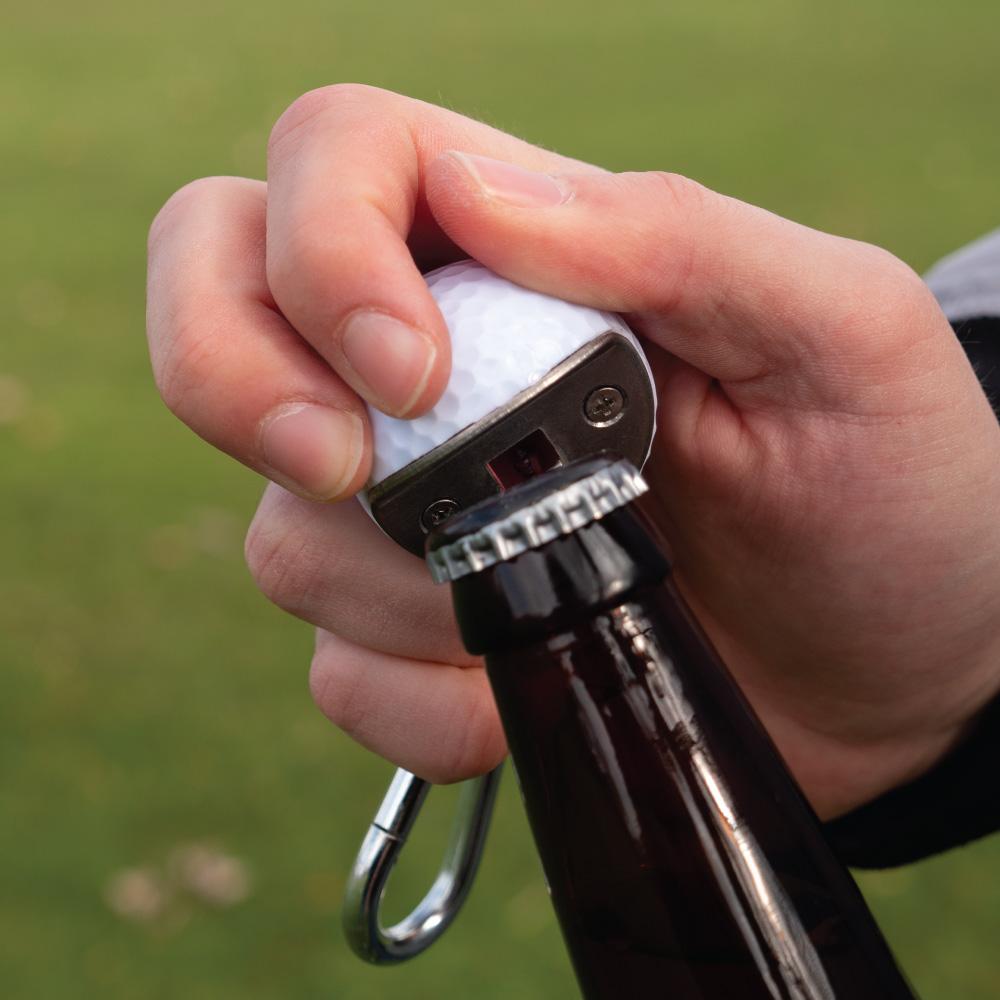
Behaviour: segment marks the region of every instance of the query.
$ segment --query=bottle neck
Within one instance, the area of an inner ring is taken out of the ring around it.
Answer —
[[[623,602],[646,589],[657,586],[669,573],[670,565],[647,522],[632,504],[540,548],[528,551],[509,562],[501,562],[480,573],[466,575],[452,584],[453,600],[464,643],[469,652],[477,654],[500,651],[523,645],[568,627],[580,619]]]

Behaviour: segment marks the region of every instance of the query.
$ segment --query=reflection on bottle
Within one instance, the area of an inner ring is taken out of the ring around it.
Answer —
[[[837,1000],[820,959],[801,922],[752,832],[741,822],[724,778],[702,739],[693,710],[684,697],[683,685],[670,660],[658,646],[650,622],[637,620],[628,606],[616,609],[612,616],[616,626],[631,638],[631,647],[637,659],[645,665],[645,685],[628,683],[627,695],[640,719],[648,705],[647,698],[671,735],[669,750],[677,783],[713,872],[762,978],[775,1000]],[[622,804],[638,839],[642,839],[634,805],[623,797]],[[589,724],[600,723],[592,704],[580,704]],[[574,684],[574,693],[587,699],[579,684]],[[650,726],[650,738],[655,739],[655,723]],[[606,738],[593,742],[607,745]]]

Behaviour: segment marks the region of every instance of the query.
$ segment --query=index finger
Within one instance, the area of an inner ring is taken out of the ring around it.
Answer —
[[[421,196],[425,167],[443,151],[456,145],[507,158],[532,169],[550,169],[576,163],[452,112],[371,87],[340,84],[303,95],[281,116],[272,133],[268,156],[267,269],[271,292],[284,315],[350,386],[374,406],[394,416],[416,416],[433,406],[445,386],[451,369],[447,329],[413,259],[408,241],[441,263],[461,255],[434,224]]]
[[[203,438],[257,471],[305,497],[329,501],[354,494],[367,479],[371,462],[370,434],[365,405],[293,330],[272,302],[265,279],[263,253],[266,191],[263,183],[239,178],[212,178],[192,183],[173,196],[159,213],[150,232],[147,328],[155,378],[168,407]]]

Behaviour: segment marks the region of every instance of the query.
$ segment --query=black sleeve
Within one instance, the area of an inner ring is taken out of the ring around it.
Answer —
[[[996,415],[1000,420],[1000,315],[974,317],[952,321],[952,325],[969,358]]]
[[[1000,830],[1000,696],[983,709],[960,744],[928,773],[825,825],[826,835],[841,860],[852,867],[883,868],[910,863]],[[995,412],[1000,420],[1000,229],[941,262],[927,274],[927,283],[935,293],[969,357]]]

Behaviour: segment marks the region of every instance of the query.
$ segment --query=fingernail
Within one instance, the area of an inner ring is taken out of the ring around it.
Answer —
[[[394,318],[378,312],[360,312],[351,316],[343,332],[341,346],[345,357],[356,376],[352,386],[378,407],[395,416],[405,416],[417,401],[425,389],[437,355],[436,347],[427,335]]]
[[[548,174],[529,170],[513,164],[487,157],[455,151],[448,151],[450,155],[467,171],[487,196],[505,201],[510,204],[523,207],[551,207],[562,203],[568,199],[571,192],[565,184]]]
[[[364,455],[364,426],[360,417],[345,411],[310,403],[290,403],[276,409],[264,419],[260,434],[261,448],[265,461],[278,476],[313,498],[325,500],[339,499],[355,477]]]

